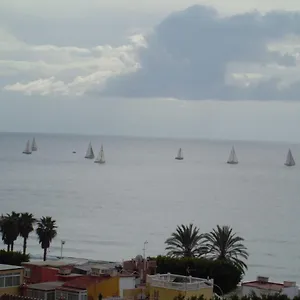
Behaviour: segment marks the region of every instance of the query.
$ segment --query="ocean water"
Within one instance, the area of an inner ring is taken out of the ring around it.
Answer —
[[[177,224],[187,224],[191,222],[200,227],[203,232],[209,231],[218,224],[232,226],[237,233],[245,238],[250,255],[248,262],[249,268],[244,279],[253,279],[258,275],[265,275],[275,280],[295,280],[300,282],[300,218],[300,164],[290,169],[284,166],[287,149],[291,147],[295,160],[300,162],[300,146],[277,143],[183,140],[144,139],[115,137],[52,135],[35,135],[39,150],[31,155],[22,155],[27,139],[32,139],[32,134],[0,134],[0,192],[1,214],[14,210],[20,212],[32,212],[37,217],[49,215],[58,221],[58,236],[51,245],[49,255],[60,255],[60,239],[66,240],[62,256],[83,257],[102,260],[116,260],[129,259],[142,253],[144,243],[147,239],[146,255],[164,254],[164,242],[175,229]],[[103,143],[107,163],[103,166],[83,158],[90,140],[96,155]],[[35,255],[41,255],[42,251],[33,233],[29,240],[29,252]],[[226,161],[233,143],[240,162],[238,165],[227,165]],[[182,147],[185,159],[181,161],[173,160],[179,147]],[[18,240],[16,247],[20,249],[22,241]],[[71,154],[74,149],[77,153]]]

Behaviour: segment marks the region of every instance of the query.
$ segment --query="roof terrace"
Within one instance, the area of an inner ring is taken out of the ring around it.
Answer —
[[[172,274],[168,273],[169,274],[163,274],[147,275],[147,283],[151,285],[151,286],[167,288],[168,289],[180,290],[184,291],[189,290],[199,290],[205,288],[213,288],[214,282],[213,284],[213,279],[208,279],[198,278],[190,276],[184,276]]]

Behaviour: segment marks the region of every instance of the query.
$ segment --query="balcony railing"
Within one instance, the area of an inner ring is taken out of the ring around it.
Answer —
[[[151,286],[160,287],[177,290],[187,291],[188,290],[199,290],[205,288],[213,287],[213,279],[203,279],[199,278],[191,277],[169,274],[158,274],[154,275],[148,275],[147,278],[147,283],[151,285]],[[182,279],[186,281],[187,282],[174,282],[175,279]]]

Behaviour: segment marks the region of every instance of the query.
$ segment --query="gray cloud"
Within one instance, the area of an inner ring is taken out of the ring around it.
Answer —
[[[110,79],[104,91],[105,95],[119,95],[131,97],[172,97],[186,99],[234,99],[277,100],[281,99],[296,100],[299,89],[300,73],[295,74],[298,64],[297,51],[299,51],[299,44],[292,52],[270,49],[269,45],[273,43],[283,43],[285,38],[290,35],[299,36],[300,32],[300,12],[293,12],[275,11],[264,14],[254,12],[235,15],[228,17],[220,17],[215,9],[203,6],[193,6],[183,11],[172,14],[160,23],[148,38],[148,47],[140,49],[139,56],[141,67],[137,72]],[[241,65],[240,69],[247,65],[253,65],[260,69],[261,80],[254,80],[246,68],[241,76],[245,78],[240,83],[236,80],[232,83],[228,83],[228,78],[232,78],[233,74],[228,72],[229,67],[232,63]],[[269,72],[274,69],[275,73]]]

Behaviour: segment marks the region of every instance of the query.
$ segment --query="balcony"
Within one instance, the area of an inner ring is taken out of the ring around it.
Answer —
[[[213,279],[206,279],[198,278],[190,276],[186,276],[176,275],[168,273],[168,274],[147,275],[147,284],[148,284],[153,287],[159,287],[169,289],[184,291],[196,291],[205,288],[213,288],[214,282],[213,284]]]

